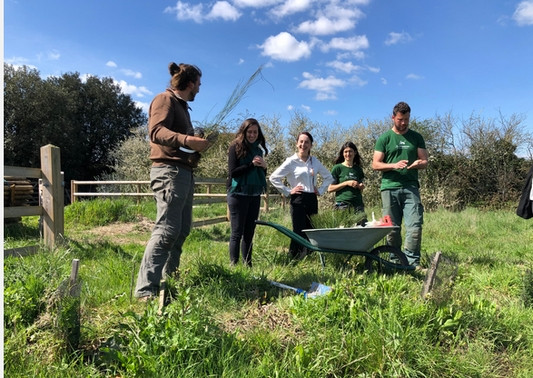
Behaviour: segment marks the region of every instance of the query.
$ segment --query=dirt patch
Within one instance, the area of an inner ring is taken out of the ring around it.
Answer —
[[[147,218],[141,218],[139,221],[126,223],[114,223],[104,226],[96,227],[88,231],[89,234],[94,235],[97,239],[110,240],[118,244],[129,243],[138,243],[145,244],[147,240],[146,234],[151,232],[154,222]]]
[[[279,337],[282,341],[288,341],[293,339],[298,335],[303,334],[303,331],[294,324],[289,313],[270,303],[256,306],[247,309],[237,317],[233,314],[224,320],[222,326],[226,332],[232,333],[237,331],[245,334],[258,329],[264,329],[269,331],[278,333]]]

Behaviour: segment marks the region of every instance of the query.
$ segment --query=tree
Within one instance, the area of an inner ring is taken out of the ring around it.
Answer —
[[[83,180],[90,180],[108,171],[108,154],[116,145],[130,135],[130,130],[145,124],[147,120],[141,109],[137,107],[129,95],[123,94],[118,86],[109,78],[89,77],[84,83],[78,73],[66,73],[59,77],[41,78],[38,71],[24,66],[18,69],[5,63],[4,68],[4,158],[7,165],[34,167],[40,167],[40,147],[47,144],[52,144],[61,148],[61,165],[67,182],[72,179]]]
[[[135,129],[131,130],[131,135],[116,146],[109,153],[109,157],[111,173],[104,174],[101,178],[105,180],[116,180],[139,181],[144,181],[149,180],[150,170],[152,163],[150,159],[150,146],[148,141],[147,130],[147,126],[142,126]],[[123,186],[120,190],[124,190]]]
[[[39,155],[41,128],[46,113],[41,104],[45,101],[46,93],[44,84],[36,70],[32,70],[26,67],[16,70],[11,65],[4,65],[4,161],[6,165],[20,165],[32,167],[38,167],[40,160]]]

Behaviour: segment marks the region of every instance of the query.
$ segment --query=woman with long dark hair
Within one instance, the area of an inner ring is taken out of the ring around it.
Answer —
[[[342,145],[339,152],[336,160],[331,172],[333,179],[333,183],[329,185],[328,192],[335,192],[336,208],[340,209],[351,208],[356,212],[364,212],[364,205],[362,196],[362,192],[365,187],[364,180],[364,173],[361,166],[361,158],[357,148],[353,142],[349,141]]]
[[[266,177],[267,165],[263,157],[268,154],[265,139],[258,121],[253,118],[248,118],[241,125],[234,139],[230,145],[228,153],[228,177],[227,188],[228,194],[227,201],[230,214],[231,232],[229,247],[230,264],[234,265],[238,263],[241,253],[243,262],[248,267],[252,267],[252,241],[256,226],[255,222],[258,218],[260,207],[260,196],[266,191]]]

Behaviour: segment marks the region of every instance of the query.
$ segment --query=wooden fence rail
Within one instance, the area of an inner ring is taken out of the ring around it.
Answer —
[[[82,197],[152,197],[153,194],[149,187],[150,181],[81,181],[71,180],[71,203],[75,202]],[[225,191],[226,180],[218,178],[195,178],[195,183],[196,187],[206,187],[206,192],[194,192],[194,205],[216,203],[223,203],[227,202],[227,195]],[[129,185],[135,187],[135,192],[94,192],[80,191],[80,186],[122,186]],[[270,194],[268,192],[262,195],[263,203],[262,211],[268,212],[270,207],[270,200],[274,198],[281,198],[283,208],[285,205],[285,198],[279,194]],[[222,186],[224,190],[219,190],[217,194],[213,192],[213,187]]]

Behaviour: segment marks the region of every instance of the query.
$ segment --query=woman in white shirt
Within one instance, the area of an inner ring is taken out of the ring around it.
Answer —
[[[285,196],[290,198],[292,226],[294,232],[303,237],[308,238],[302,230],[312,228],[310,216],[318,213],[318,201],[317,196],[325,193],[328,187],[333,181],[330,171],[323,166],[319,160],[311,156],[311,150],[313,139],[309,132],[302,132],[298,135],[296,144],[297,150],[295,154],[285,160],[270,176],[269,180],[276,189]],[[293,258],[304,256],[307,252],[304,247],[292,240],[288,251]],[[320,187],[317,186],[317,175],[320,175],[322,180]],[[282,182],[285,177],[290,187],[287,186]]]

